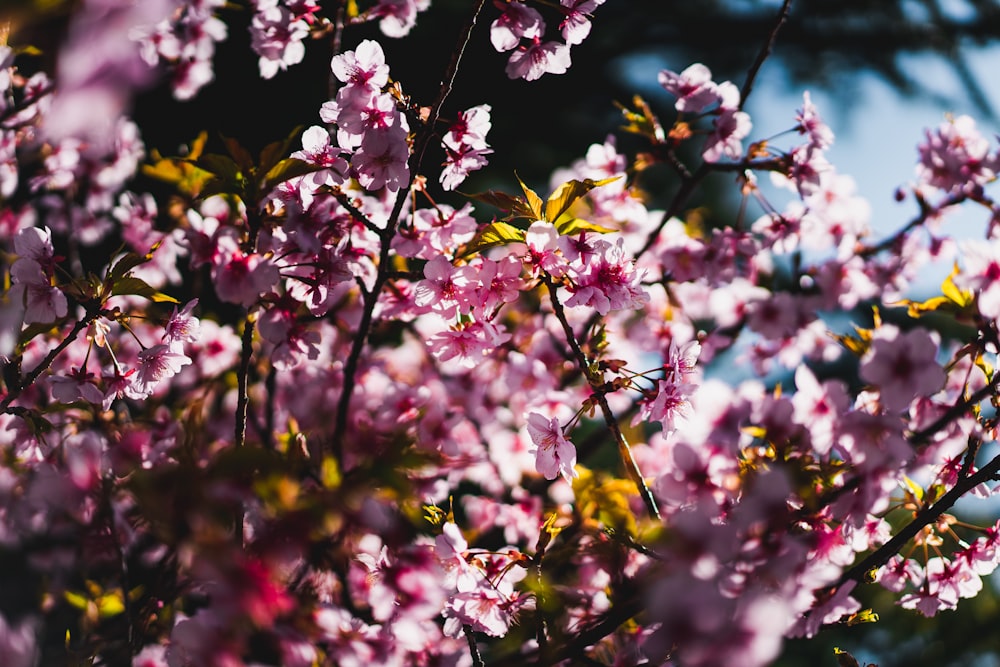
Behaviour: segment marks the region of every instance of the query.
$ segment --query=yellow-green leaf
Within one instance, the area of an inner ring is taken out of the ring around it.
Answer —
[[[486,225],[466,247],[460,256],[467,256],[494,247],[525,241],[525,232],[508,223],[496,221]]]
[[[910,478],[904,475],[904,482],[906,486],[912,494],[918,501],[922,501],[924,497],[924,489]]]
[[[340,486],[342,479],[340,470],[336,459],[331,456],[325,456],[321,464],[320,475],[321,482],[326,489],[334,489]]]
[[[269,144],[261,151],[257,166],[257,173],[267,173],[289,154],[291,146],[301,131],[302,125],[295,127],[283,140]]]
[[[113,591],[97,597],[95,601],[100,617],[106,618],[120,614],[125,611],[125,607],[122,594],[120,590],[117,589]]]
[[[935,311],[952,302],[944,296],[936,296],[921,302],[914,301],[906,299],[900,301],[899,303],[907,306],[907,313],[912,318],[919,318],[922,314]]]
[[[557,230],[560,235],[571,235],[578,234],[582,232],[591,232],[603,234],[617,231],[579,218],[565,218],[555,225]]]
[[[978,354],[975,360],[975,364],[984,374],[988,382],[992,382],[993,378],[994,368],[985,358],[983,354]]]
[[[574,179],[560,185],[549,197],[545,205],[545,219],[554,223],[576,201],[595,188],[612,182],[621,177],[615,177],[595,181],[591,179],[586,179],[582,181]]]
[[[281,160],[271,167],[261,182],[261,193],[267,193],[274,187],[280,183],[296,177],[322,170],[323,166],[309,163],[296,158],[287,158]]]
[[[170,303],[179,304],[179,301],[175,298],[158,291],[143,280],[133,276],[127,276],[115,282],[112,287],[112,295],[135,295],[142,296],[154,302],[161,303]]]
[[[962,308],[969,306],[973,302],[974,296],[972,291],[959,288],[954,282],[954,278],[957,272],[957,265],[956,268],[942,283],[942,293],[947,299]]]
[[[87,597],[82,594],[67,590],[64,593],[64,599],[73,607],[80,610],[86,609],[89,601]]]
[[[515,174],[516,177],[525,195],[528,208],[535,220],[544,219],[543,208],[543,203],[540,197],[532,190]]]
[[[869,608],[860,611],[849,616],[845,623],[849,626],[851,626],[868,623],[875,623],[879,621],[879,615]]]
[[[150,165],[143,165],[142,171],[146,176],[172,184],[182,193],[191,197],[197,197],[206,189],[208,185],[217,180],[216,174],[199,167],[189,160],[174,158],[163,158]]]
[[[187,157],[191,160],[196,160],[200,158],[204,150],[208,137],[207,131],[202,131],[191,143]]]

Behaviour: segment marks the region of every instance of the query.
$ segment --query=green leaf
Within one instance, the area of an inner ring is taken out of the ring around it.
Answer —
[[[151,165],[143,165],[142,170],[143,174],[152,178],[173,184],[181,193],[193,198],[198,197],[210,183],[218,180],[215,174],[199,167],[191,161],[178,158],[161,158]]]
[[[532,218],[533,214],[525,201],[517,197],[498,191],[492,189],[482,193],[469,195],[471,198],[494,207],[502,211],[507,219],[524,218]]]
[[[645,136],[657,143],[663,142],[665,138],[662,126],[646,101],[638,95],[634,95],[632,102],[637,111],[628,108],[621,103],[615,102],[615,106],[619,108],[626,123],[622,128],[624,131]]]
[[[251,155],[239,142],[232,138],[223,135],[222,139],[230,156],[242,172],[249,173],[253,170],[254,166],[253,159]]]
[[[139,295],[158,303],[164,302],[177,304],[181,303],[176,299],[158,291],[143,280],[139,278],[131,276],[127,276],[113,283],[112,290],[112,295]]]
[[[312,164],[296,158],[287,158],[281,160],[270,169],[262,180],[260,189],[262,193],[268,193],[277,185],[290,179],[319,171],[326,168],[320,165]]]
[[[208,139],[208,135],[207,131],[202,131],[192,142],[188,153],[187,158],[193,161],[199,159],[203,152]]]
[[[616,176],[611,178],[603,179],[596,181],[589,179],[582,181],[574,179],[560,185],[549,197],[545,205],[545,219],[554,223],[576,201],[595,188],[612,182],[621,177]]]
[[[517,242],[523,242],[525,238],[525,232],[505,222],[496,221],[487,225],[477,233],[476,237],[469,243],[460,255],[464,257],[490,248]]]
[[[560,235],[574,235],[582,232],[609,233],[616,231],[616,230],[592,223],[588,221],[578,218],[565,218],[555,225],[557,230]]]
[[[214,174],[218,177],[228,186],[228,190],[234,192],[241,192],[244,175],[241,171],[239,166],[233,159],[228,156],[213,153],[202,156],[198,161],[198,166]]]
[[[95,601],[100,618],[108,618],[125,612],[124,598],[120,589],[116,589],[112,591],[97,597]]]
[[[261,151],[257,167],[257,173],[268,173],[284,158],[289,154],[291,145],[296,139],[302,130],[301,125],[294,128],[290,134],[283,140],[269,144]]]
[[[922,501],[924,498],[924,489],[910,478],[904,474],[904,482],[909,491],[918,501]]]
[[[879,616],[870,608],[866,608],[849,616],[846,621],[847,626],[853,626],[861,624],[876,623],[879,621]]]
[[[948,300],[954,303],[961,308],[964,308],[971,305],[974,299],[974,296],[971,290],[964,290],[958,287],[953,280],[958,271],[958,266],[956,265],[952,273],[942,282],[942,293]]]
[[[114,283],[126,277],[131,270],[149,261],[152,257],[152,251],[145,255],[129,252],[122,256],[112,267],[108,275],[109,280]]]
[[[515,175],[525,195],[526,199],[524,200],[531,217],[535,220],[540,220],[545,219],[543,213],[543,204],[541,198],[522,181],[515,173]]]

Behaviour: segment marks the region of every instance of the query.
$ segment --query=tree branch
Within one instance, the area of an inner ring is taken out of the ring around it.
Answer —
[[[577,363],[594,390],[594,395],[601,409],[604,419],[618,446],[620,455],[627,473],[636,486],[650,515],[657,519],[661,518],[656,501],[642,476],[632,454],[631,449],[607,400],[605,393],[594,386],[596,381],[590,369],[590,363],[578,342],[570,324],[567,319],[562,305],[558,298],[556,286],[547,275],[543,280],[548,289],[554,312],[564,331]]]
[[[450,62],[446,69],[437,98],[433,105],[427,122],[418,134],[409,162],[409,181],[406,187],[400,189],[385,229],[379,231],[381,243],[377,275],[371,291],[366,300],[355,338],[344,365],[342,390],[338,403],[332,440],[333,454],[338,460],[342,459],[351,397],[354,390],[359,361],[370,332],[375,307],[392,271],[390,259],[391,244],[397,230],[398,220],[422,161],[423,155],[433,133],[434,124],[440,116],[440,111],[449,95],[472,31],[487,0],[477,0],[471,15],[461,32]]]
[[[860,562],[842,574],[833,587],[834,591],[849,581],[862,581],[866,573],[875,568],[882,566],[924,527],[936,521],[938,517],[951,507],[963,496],[976,486],[989,480],[1000,471],[1000,454],[975,473],[960,479],[949,491],[936,502],[918,512],[914,519],[890,540]]]
[[[766,60],[771,54],[779,32],[783,25],[787,22],[791,4],[791,0],[785,0],[780,10],[776,21],[765,43],[762,47],[757,57],[747,73],[747,77],[741,91],[741,95],[738,109],[742,110],[748,97],[752,91],[755,80],[761,68]]]

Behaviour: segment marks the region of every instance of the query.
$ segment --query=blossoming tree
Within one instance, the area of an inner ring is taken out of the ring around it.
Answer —
[[[529,81],[564,73],[599,21],[601,0],[472,2],[434,99],[417,99],[395,78],[379,39],[353,39],[357,25],[375,21],[386,38],[405,38],[430,0],[255,0],[249,4],[252,56],[263,79],[294,69],[309,48],[330,48],[331,98],[255,155],[227,136],[198,135],[173,156],[147,147],[127,112],[130,98],[160,76],[178,99],[194,98],[214,77],[213,50],[229,34],[221,0],[87,0],[75,6],[53,72],[25,72],[32,54],[13,29],[0,49],[0,226],[5,284],[0,311],[0,564],[0,662],[162,665],[767,665],[788,637],[811,637],[825,626],[875,620],[855,597],[863,586],[885,587],[905,607],[930,617],[976,595],[999,562],[1000,524],[972,526],[949,512],[959,497],[990,494],[1000,466],[995,456],[1000,268],[1000,209],[990,194],[1000,155],[968,116],[951,118],[919,139],[914,182],[899,193],[917,212],[888,238],[875,238],[853,181],[825,159],[835,137],[806,93],[779,137],[758,137],[744,105],[791,4],[786,0],[741,87],[696,64],[658,74],[674,108],[655,109],[638,97],[622,107],[624,130],[646,143],[636,155],[600,138],[540,193],[512,174],[493,174],[506,187],[464,193],[466,177],[490,164],[491,101],[461,110],[448,103],[468,40],[487,40],[508,58],[504,75]],[[726,225],[706,229],[687,206],[695,193],[719,173],[728,176],[745,203]],[[960,205],[980,207],[990,221],[986,238],[954,243],[939,221]],[[955,264],[938,297],[908,302],[906,286],[929,261],[945,257]],[[676,184],[665,210],[651,209],[642,189],[651,170],[667,170]],[[721,358],[746,370],[730,382],[706,374]],[[854,328],[831,331],[832,315],[852,318]],[[772,179],[780,195],[764,195],[760,179]]]

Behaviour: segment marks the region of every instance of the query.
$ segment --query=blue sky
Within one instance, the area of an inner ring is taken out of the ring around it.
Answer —
[[[857,73],[857,87],[843,94],[818,87],[788,85],[779,60],[765,62],[747,106],[755,125],[750,139],[769,137],[793,126],[795,111],[802,106],[802,92],[808,89],[823,118],[835,132],[836,141],[827,156],[839,173],[852,175],[857,183],[859,194],[867,199],[872,209],[871,223],[877,236],[885,236],[902,226],[918,212],[912,198],[901,203],[894,200],[895,189],[912,181],[917,160],[917,145],[923,139],[925,130],[934,128],[946,120],[946,114],[973,116],[981,132],[996,144],[1000,127],[986,119],[969,98],[951,68],[939,58],[928,56],[901,56],[903,66],[937,98],[905,97],[871,72]],[[676,71],[686,68],[690,63],[664,63],[660,55],[632,57],[623,72],[637,92],[653,100],[662,94],[667,109],[670,102],[656,83],[656,73],[665,66]],[[1000,62],[1000,47],[968,49],[963,54],[994,108],[1000,113],[1000,78],[994,74]],[[981,207],[965,205],[949,219],[947,230],[956,238],[982,237],[988,217]],[[913,297],[937,293],[941,282],[951,269],[949,264],[922,272],[920,281],[913,286]]]

